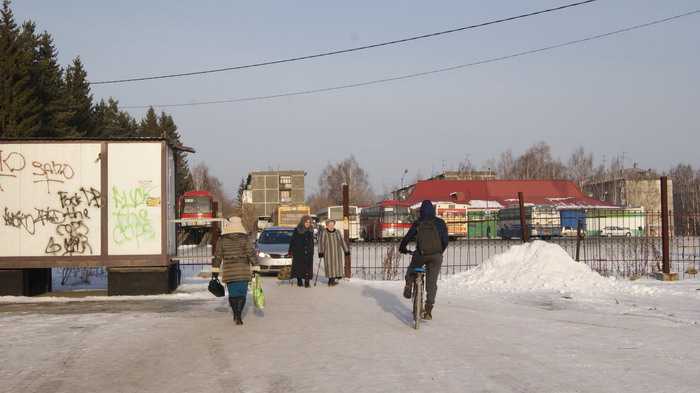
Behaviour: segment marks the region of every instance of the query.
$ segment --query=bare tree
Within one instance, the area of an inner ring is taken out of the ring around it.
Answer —
[[[508,179],[515,178],[515,159],[513,158],[513,154],[511,150],[507,150],[501,154],[495,166],[498,177],[502,179]]]
[[[313,193],[307,197],[306,203],[310,208],[313,213],[317,212],[324,208],[334,205],[333,201],[328,199],[326,196],[319,193]]]
[[[568,169],[569,177],[576,182],[579,187],[594,175],[595,171],[593,166],[594,160],[592,153],[586,153],[583,147],[578,147],[573,153],[568,162]]]
[[[520,156],[515,158],[510,150],[501,154],[496,166],[496,171],[499,177],[503,179],[567,179],[566,167],[559,160],[552,157],[550,146],[544,142],[540,142],[531,146]]]
[[[318,202],[327,203],[334,205],[338,205],[342,203],[342,184],[348,184],[350,191],[350,203],[354,205],[367,205],[372,203],[375,197],[372,189],[369,183],[369,178],[367,173],[359,164],[353,155],[348,158],[335,164],[328,164],[320,175],[318,182],[319,190],[317,196],[314,196]]]
[[[673,183],[673,203],[674,227],[679,235],[692,236],[697,236],[700,232],[700,171],[695,171],[691,165],[685,164],[680,164],[670,170],[668,174]]]
[[[210,192],[219,205],[220,210],[224,217],[227,217],[234,213],[234,199],[228,196],[224,191],[223,183],[215,176],[211,174],[208,166],[204,163],[200,162],[191,169],[194,188],[198,190],[205,190]]]
[[[457,171],[461,174],[465,174],[475,172],[476,168],[467,155],[463,161],[458,164]]]

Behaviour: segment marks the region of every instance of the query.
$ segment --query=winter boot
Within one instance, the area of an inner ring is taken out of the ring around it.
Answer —
[[[425,304],[424,311],[422,317],[422,319],[427,320],[432,320],[432,313],[433,305],[431,304]]]
[[[239,318],[238,313],[237,302],[237,298],[235,298],[229,297],[228,300],[233,313],[233,319],[236,324]]]
[[[309,288],[310,286],[310,282],[308,278],[307,277],[304,281],[304,286],[305,288]]]
[[[237,314],[236,325],[243,325],[242,315],[246,300],[246,298],[244,297],[240,297],[236,299],[238,301],[236,302]]]
[[[329,278],[328,281],[328,286],[331,287],[335,285],[336,285],[335,280],[335,278]]]
[[[302,278],[297,278],[297,285],[298,287],[302,287],[303,283],[302,282]]]
[[[412,284],[407,282],[404,288],[403,294],[404,298],[409,299],[411,299],[412,295]]]

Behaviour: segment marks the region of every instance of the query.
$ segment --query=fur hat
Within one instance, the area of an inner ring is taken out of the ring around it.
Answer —
[[[232,234],[238,233],[241,234],[248,234],[248,233],[242,223],[241,217],[233,216],[227,220],[223,220],[222,225],[221,231],[221,235]]]

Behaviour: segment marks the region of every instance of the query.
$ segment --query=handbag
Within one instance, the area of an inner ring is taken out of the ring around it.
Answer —
[[[277,278],[279,280],[290,280],[291,278],[291,266],[285,266],[281,267],[278,273]]]
[[[256,274],[253,279],[253,295],[254,305],[260,310],[264,309],[265,303],[265,298],[260,279],[258,275]]]
[[[210,293],[217,297],[224,297],[225,295],[225,289],[224,287],[218,279],[219,278],[211,278],[208,285],[208,289]]]

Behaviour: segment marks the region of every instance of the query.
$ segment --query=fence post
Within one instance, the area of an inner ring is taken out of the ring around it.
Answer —
[[[580,250],[582,238],[582,228],[583,224],[581,220],[582,219],[579,219],[577,225],[577,234],[576,253],[576,257],[575,259],[578,263],[580,260]]]
[[[518,192],[519,206],[520,219],[521,231],[521,236],[522,242],[529,242],[529,228],[527,225],[525,212],[524,201],[524,197],[523,192]]]
[[[667,177],[663,175],[660,179],[661,202],[662,238],[662,267],[663,273],[670,274],[670,258],[669,219],[668,198]]]
[[[346,243],[350,247],[349,230],[349,222],[350,224],[349,215],[349,186],[345,182],[342,186],[343,217],[344,225],[344,231],[343,235]],[[351,256],[347,255],[345,257],[344,272],[346,278],[351,278],[352,273],[351,268]]]

